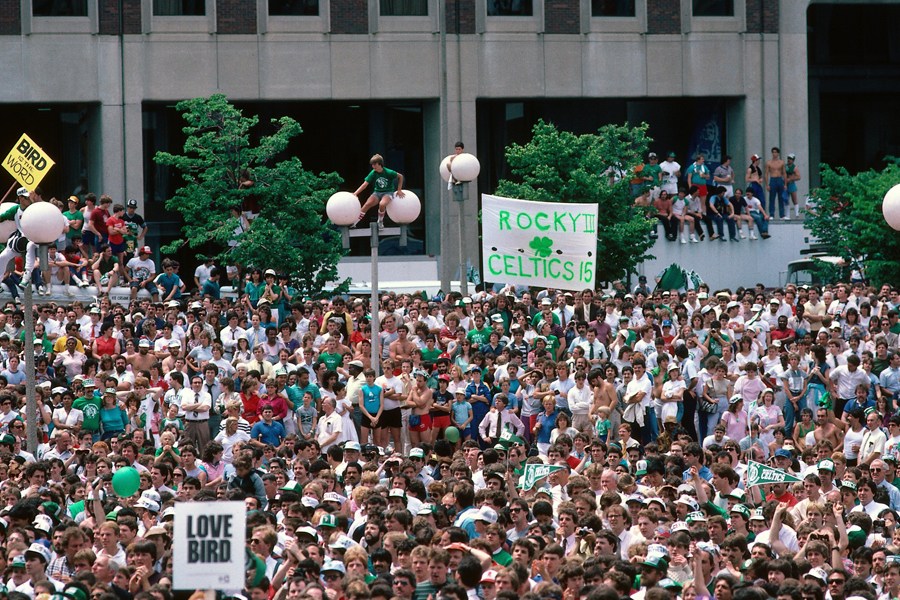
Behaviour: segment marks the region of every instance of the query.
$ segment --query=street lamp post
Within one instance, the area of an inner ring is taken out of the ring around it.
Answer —
[[[379,231],[377,223],[373,222],[370,226],[371,274],[370,306],[371,318],[370,326],[371,338],[371,368],[380,374],[380,329],[378,288]],[[349,248],[350,235],[349,228],[357,222],[360,209],[358,197],[349,192],[337,192],[330,197],[326,205],[326,214],[331,221],[340,228],[344,249]],[[388,216],[401,226],[400,245],[406,247],[407,225],[417,218],[421,209],[421,204],[417,195],[410,191],[406,190],[403,197],[394,197],[387,208]]]
[[[20,220],[20,225],[23,235],[31,242],[37,244],[41,269],[47,268],[48,245],[54,242],[65,229],[66,221],[59,209],[48,202],[37,202],[26,208]],[[26,381],[26,422],[27,448],[30,453],[35,453],[38,445],[38,420],[35,390],[34,321],[32,286],[31,281],[25,281],[24,288],[25,338],[24,342]]]
[[[458,242],[458,253],[460,290],[464,297],[468,295],[467,267],[465,256],[463,233],[463,216],[465,201],[468,195],[468,183],[475,180],[480,172],[480,163],[474,155],[466,153],[447,156],[442,160],[439,170],[442,178],[450,184],[452,198],[457,202],[459,207],[457,228]]]

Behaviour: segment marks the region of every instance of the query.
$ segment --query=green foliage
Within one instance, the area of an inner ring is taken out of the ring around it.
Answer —
[[[554,125],[541,120],[534,126],[532,139],[524,145],[513,144],[505,150],[511,177],[500,181],[496,193],[505,197],[548,202],[581,203],[597,203],[599,207],[598,228],[598,280],[608,281],[622,277],[628,272],[633,272],[638,263],[649,257],[646,252],[653,246],[648,234],[655,224],[643,211],[634,209],[628,181],[632,166],[642,163],[651,140],[647,135],[648,125],[605,125],[595,134],[578,135],[557,129]],[[614,178],[609,175],[615,171],[626,171],[626,176]]]
[[[847,262],[864,259],[866,277],[875,285],[886,283],[895,284],[900,278],[900,234],[889,227],[885,221],[882,212],[882,204],[885,193],[900,181],[900,160],[888,156],[886,166],[882,171],[869,170],[852,175],[843,167],[821,166],[821,186],[810,194],[814,204],[808,211],[807,226],[817,239],[828,247],[830,253],[843,257]]]
[[[327,199],[342,181],[336,173],[314,174],[306,171],[297,157],[281,158],[291,139],[303,132],[300,125],[288,116],[272,120],[269,134],[256,138],[257,116],[245,116],[221,95],[182,101],[177,106],[187,124],[182,130],[187,135],[182,156],[159,151],[155,157],[157,164],[173,166],[180,173],[184,184],[167,203],[167,207],[180,213],[184,218],[183,239],[164,248],[164,252],[174,252],[182,243],[194,249],[213,247],[213,258],[224,263],[272,269],[290,276],[292,285],[304,296],[318,296],[326,284],[337,279],[336,265],[343,255],[340,234],[328,225],[324,210]],[[228,247],[239,224],[238,211],[251,199],[258,208],[258,216],[238,239],[237,246]]]

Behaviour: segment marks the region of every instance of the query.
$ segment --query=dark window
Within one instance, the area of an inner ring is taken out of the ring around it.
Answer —
[[[487,0],[487,12],[489,16],[533,16],[532,0]]]
[[[428,0],[380,0],[380,16],[428,16]]]
[[[32,14],[36,17],[88,17],[87,0],[34,0],[32,4]]]
[[[156,16],[203,16],[206,14],[205,9],[205,0],[153,0],[153,14]]]
[[[319,0],[268,0],[269,16],[319,16]]]
[[[635,0],[592,0],[592,16],[597,17],[633,17],[636,15],[635,8]]]
[[[693,16],[698,17],[734,17],[734,0],[692,0],[692,6]]]

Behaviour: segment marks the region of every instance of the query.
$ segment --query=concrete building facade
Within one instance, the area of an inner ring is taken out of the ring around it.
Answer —
[[[722,111],[728,151],[741,175],[750,155],[777,145],[797,154],[808,173],[810,130],[807,63],[807,0],[304,0],[0,0],[0,97],[11,142],[23,130],[45,127],[57,150],[59,188],[67,193],[84,177],[92,190],[149,201],[152,107],[169,107],[180,99],[221,92],[237,103],[332,103],[344,105],[413,103],[421,121],[421,147],[414,163],[422,165],[422,172],[406,175],[424,201],[424,252],[441,257],[457,257],[460,249],[455,235],[440,235],[459,217],[475,224],[478,208],[475,185],[462,205],[452,202],[438,175],[438,164],[459,138],[474,152],[487,149],[481,117],[498,100],[515,113],[517,102],[624,99],[634,103],[624,114],[653,115],[655,102],[681,98],[725,99]],[[478,227],[466,227],[463,236],[464,255],[477,264]],[[377,150],[378,119],[370,116],[367,153]],[[441,278],[450,278],[457,268],[455,258],[440,262]],[[365,173],[365,162],[346,175],[351,190]],[[42,108],[58,114],[52,124],[41,123]],[[306,140],[331,152],[335,151],[334,141]],[[483,174],[481,188],[489,187],[491,174]]]

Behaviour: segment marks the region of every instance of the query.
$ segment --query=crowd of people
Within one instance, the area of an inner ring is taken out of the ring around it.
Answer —
[[[778,147],[772,147],[770,159],[760,166],[761,156],[754,154],[744,176],[745,190],[738,186],[735,172],[729,155],[711,171],[703,154],[697,154],[691,164],[684,168],[678,163],[674,152],[670,152],[662,162],[654,151],[648,154],[647,161],[633,169],[630,182],[636,206],[653,208],[652,214],[662,225],[666,239],[672,241],[680,240],[682,244],[702,242],[706,237],[702,229],[705,224],[710,241],[739,242],[743,239],[758,240],[757,231],[762,239],[769,239],[769,220],[775,218],[776,207],[783,221],[801,217],[797,183],[801,178],[794,153],[788,154],[785,162]],[[744,223],[747,227],[747,234],[743,232]],[[768,210],[764,207],[768,196]],[[724,235],[727,226],[728,238]]]
[[[360,298],[303,299],[273,270],[249,269],[236,301],[218,294],[216,266],[207,261],[172,295],[135,298],[130,305],[45,302],[35,307],[37,419],[26,417],[23,311],[10,301],[0,313],[0,555],[6,600],[170,600],[174,598],[172,552],[174,505],[180,502],[242,501],[247,508],[246,582],[227,596],[255,600],[588,600],[702,598],[721,600],[892,600],[900,595],[900,417],[899,290],[856,283],[809,287],[669,290],[615,282],[609,291],[497,287],[468,296],[383,293],[377,307]],[[113,474],[129,466],[140,472],[140,489],[131,497],[116,497]],[[775,468],[783,482],[749,485],[750,461]],[[27,425],[38,428],[38,448],[25,447]],[[101,236],[89,252],[118,254]],[[137,235],[126,265],[144,250]],[[377,309],[379,331],[369,328]]]

